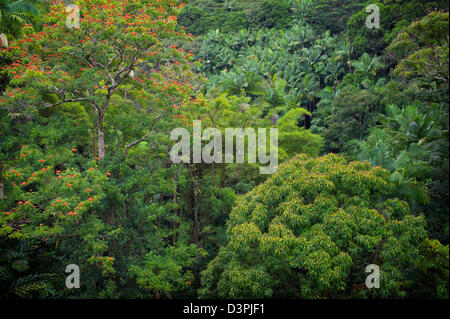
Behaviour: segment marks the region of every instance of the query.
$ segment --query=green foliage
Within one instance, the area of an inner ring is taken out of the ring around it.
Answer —
[[[287,31],[263,30],[251,32],[243,31],[233,34],[224,34],[218,31],[211,32],[202,38],[202,42],[197,55],[205,62],[200,69],[204,74],[210,77],[210,88],[217,87],[221,90],[229,93],[238,95],[242,92],[250,96],[255,100],[263,101],[264,106],[274,107],[285,112],[292,107],[303,107],[310,112],[314,111],[319,100],[318,95],[323,84],[337,85],[343,73],[346,54],[335,38],[330,37],[328,32],[316,37],[316,33],[311,27],[300,22]],[[306,119],[305,126],[309,128],[311,119]],[[262,97],[264,89],[267,93]],[[267,82],[266,86],[263,79]]]
[[[381,110],[378,103],[379,97],[369,90],[365,89],[360,90],[352,84],[341,89],[335,99],[336,110],[332,117],[326,120],[328,124],[322,131],[325,141],[324,152],[337,152],[348,149],[347,142],[353,139],[357,138],[361,139],[365,137],[367,129],[371,125],[375,124],[377,111]]]
[[[194,276],[191,271],[185,271],[186,267],[192,267],[195,263],[195,257],[203,252],[194,245],[183,247],[169,247],[164,254],[158,255],[151,253],[147,254],[143,259],[144,266],[131,266],[130,272],[137,276],[137,281],[138,285],[149,291],[154,291],[158,300],[162,294],[169,298],[171,297],[172,293],[176,292],[189,290],[190,286],[194,280]]]
[[[180,24],[185,27],[187,31],[196,35],[200,35],[205,34],[212,30],[219,30],[222,32],[235,32],[244,29],[250,29],[271,28],[284,29],[290,26],[291,22],[290,4],[290,0],[260,0],[238,1],[198,0],[196,1],[190,1],[183,9],[180,14]]]
[[[391,81],[376,91],[383,97],[381,103],[386,105],[385,112],[377,117],[378,127],[371,129],[366,141],[354,142],[357,159],[370,161],[374,165],[379,165],[392,171],[392,180],[398,184],[398,191],[409,199],[425,204],[429,204],[426,215],[429,229],[434,238],[439,238],[443,243],[448,243],[448,208],[446,204],[448,181],[448,80],[448,44],[448,13],[432,12],[424,18],[413,23],[403,29],[387,48],[387,60],[394,64]]]
[[[449,258],[449,246],[442,245],[439,241],[427,239],[421,243],[421,256],[417,262],[419,271],[419,280],[423,281],[424,285],[412,292],[411,295],[418,298],[428,298],[435,295],[439,298],[444,299],[448,299],[449,295],[449,283],[448,279],[449,273],[449,266],[448,262]]]
[[[389,46],[386,50],[388,59],[397,63],[393,71],[393,75],[397,77],[396,80],[401,82],[405,93],[413,98],[424,101],[441,102],[448,102],[449,86],[448,80],[449,76],[449,47],[448,43],[449,35],[448,29],[449,25],[448,18],[448,13],[432,12],[423,19],[414,23],[402,30]]]
[[[380,1],[368,1],[365,5],[376,4],[380,10],[380,28],[376,28],[370,29],[365,27],[365,22],[368,15],[365,11],[366,5],[362,8],[348,20],[346,32],[355,51],[355,55],[359,55],[365,52],[375,54],[381,52],[397,35],[399,31],[412,22],[425,16],[432,10],[444,10],[448,11],[449,6],[447,1],[442,0],[434,1],[425,1],[415,0],[401,1],[384,0]]]
[[[1,126],[0,131],[0,172],[1,200],[0,231],[3,253],[8,254],[8,247],[19,247],[24,241],[33,241],[33,248],[23,256],[7,259],[8,263],[3,272],[8,275],[1,284],[2,294],[29,297],[62,297],[106,298],[126,296],[155,296],[159,292],[166,297],[179,293],[180,278],[161,276],[157,286],[146,286],[142,276],[130,277],[129,269],[140,269],[147,255],[154,256],[155,261],[179,258],[178,265],[183,264],[183,276],[197,267],[204,252],[203,248],[190,246],[189,219],[183,195],[187,171],[168,165],[169,149],[168,131],[181,124],[184,106],[194,104],[189,98],[195,87],[185,81],[199,79],[190,70],[190,56],[172,44],[186,37],[184,33],[174,33],[177,9],[168,3],[158,9],[153,7],[153,2],[127,3],[123,9],[126,14],[142,22],[131,28],[125,15],[118,14],[117,7],[98,1],[93,3],[80,2],[85,23],[70,32],[65,27],[65,10],[61,3],[54,4],[42,21],[46,23],[38,36],[27,26],[25,45],[12,44],[9,50],[2,50],[1,56],[16,62],[1,69],[11,79],[2,94],[0,105]],[[76,291],[64,289],[64,269],[67,264],[78,264],[82,274],[81,289]],[[195,108],[184,113],[183,118],[193,119]],[[103,26],[107,19],[116,19],[109,27]],[[126,42],[116,39],[127,33]],[[172,63],[160,63],[170,58]],[[57,274],[56,282],[49,278]]]
[[[449,193],[448,128],[448,13],[430,8],[449,10],[445,1],[253,0],[141,0],[80,0],[80,28],[67,29],[65,4],[59,1],[0,1],[0,32],[8,34],[9,49],[0,48],[0,297],[13,298],[353,298],[448,298]],[[200,119],[203,129],[214,127],[224,135],[226,128],[277,128],[279,161],[281,165],[274,176],[260,175],[260,163],[172,163],[170,132],[175,128],[185,127],[193,137],[192,121]],[[66,289],[64,269],[69,264],[80,265],[82,289]],[[381,267],[380,289],[365,289],[365,266],[374,263]],[[364,26],[369,2],[378,4],[381,10],[381,29],[369,29]]]
[[[304,19],[316,29],[321,32],[324,32],[328,30],[333,34],[339,33],[345,30],[346,23],[352,15],[364,6],[365,1],[343,0],[295,0],[292,1],[295,12]]]
[[[261,7],[261,12],[259,16],[260,24],[263,27],[268,28],[285,29],[290,26],[290,8],[289,1],[264,0]]]
[[[404,297],[409,287],[403,283],[409,276],[410,270],[415,269],[420,252],[421,243],[426,237],[424,217],[411,214],[408,204],[397,199],[388,198],[396,186],[389,181],[389,172],[381,168],[372,168],[369,163],[347,162],[344,158],[336,155],[329,155],[319,158],[310,158],[302,154],[281,167],[274,176],[238,201],[230,216],[227,233],[229,238],[228,245],[222,248],[217,256],[203,273],[203,288],[200,292],[202,297],[241,298],[245,296],[258,297],[320,298],[371,297]],[[363,289],[365,276],[364,272],[365,266],[374,263],[381,268],[381,288],[374,291]]]
[[[298,128],[298,122],[305,116],[310,116],[310,113],[302,108],[293,108],[284,115],[278,123],[279,133],[279,146],[286,154],[287,158],[291,158],[297,154],[304,153],[310,156],[318,156],[323,145],[323,139],[318,135],[312,133],[304,128]],[[283,160],[283,156],[280,154],[280,160]]]
[[[21,28],[23,24],[27,23],[31,23],[31,17],[38,15],[38,11],[36,7],[33,3],[26,0],[19,0],[15,1],[7,0],[0,0],[0,33],[6,33],[6,35],[18,36],[22,32]]]

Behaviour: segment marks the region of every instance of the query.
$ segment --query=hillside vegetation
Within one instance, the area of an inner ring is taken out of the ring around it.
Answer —
[[[68,28],[66,4],[60,1],[0,0],[0,33],[9,40],[0,47],[0,298],[373,298],[448,298],[449,280],[449,32],[448,1],[258,0],[192,0],[78,0],[80,23]],[[278,129],[278,147],[264,143],[268,150],[277,150],[279,166],[275,174],[260,174],[261,162],[253,163],[246,153],[244,163],[207,163],[173,163],[171,131],[184,127],[196,143],[194,121],[201,121],[202,129],[215,128],[224,136],[227,128]],[[66,265],[78,265],[81,276],[79,290],[66,287]],[[366,266],[377,265],[380,270],[379,290],[366,287]],[[379,6],[380,28],[366,28],[367,5]]]

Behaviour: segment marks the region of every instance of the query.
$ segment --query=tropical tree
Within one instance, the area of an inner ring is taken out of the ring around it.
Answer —
[[[321,136],[313,133],[309,130],[306,129],[305,125],[298,125],[303,121],[304,123],[305,117],[310,117],[311,113],[300,107],[293,107],[279,120],[276,126],[279,130],[279,136],[278,141],[280,162],[291,158],[298,154],[306,154],[313,157],[318,156],[323,146],[323,140]]]
[[[379,101],[379,97],[375,94],[365,89],[362,90],[353,85],[348,85],[341,88],[334,102],[336,111],[327,121],[327,126],[322,131],[325,141],[325,151],[332,152],[348,151],[348,142],[354,139],[361,139],[366,136],[368,128],[375,123],[380,108]],[[332,109],[335,107],[332,104]]]
[[[348,163],[342,156],[330,155],[319,158],[309,158],[305,155],[300,155],[279,169],[273,177],[240,199],[231,214],[227,232],[228,244],[220,250],[218,255],[203,273],[203,287],[199,294],[204,297],[239,298],[243,297],[310,298],[369,297],[404,297],[410,287],[406,283],[412,271],[418,267],[416,261],[421,255],[420,243],[427,239],[424,217],[412,215],[407,203],[390,197],[396,186],[389,181],[389,172],[381,168],[372,168],[368,162],[362,163],[356,162]],[[381,270],[380,289],[365,289],[365,267],[370,264],[377,264]]]
[[[287,111],[286,108],[288,104],[288,101],[286,97],[287,93],[286,92],[286,80],[279,78],[276,73],[270,81],[266,87],[266,91],[264,97],[264,104],[268,110],[273,110],[277,113],[283,113]]]
[[[415,22],[404,28],[392,42],[386,50],[386,57],[392,63],[396,63],[393,73],[394,79],[402,84],[400,88],[398,88],[399,94],[404,93],[410,99],[432,102],[443,103],[448,103],[449,85],[449,48],[448,13],[434,11],[421,20]]]
[[[311,122],[311,131],[318,133],[322,133],[325,128],[330,126],[335,119],[337,111],[336,99],[339,94],[340,90],[334,90],[328,86],[321,91],[316,95],[321,100],[317,103],[317,107],[314,112],[314,116]]]
[[[0,103],[0,162],[1,166],[0,237],[2,294],[11,295],[100,298],[118,296],[173,297],[179,294],[192,295],[195,290],[195,266],[204,252],[199,246],[192,247],[189,227],[192,214],[182,202],[184,197],[177,194],[185,191],[187,170],[170,165],[168,133],[175,127],[185,126],[201,113],[202,103],[192,98],[198,84],[190,66],[192,56],[178,46],[178,41],[186,38],[185,33],[176,31],[176,17],[179,7],[150,0],[143,2],[98,0],[77,2],[81,10],[80,28],[68,28],[65,23],[69,14],[61,2],[54,3],[45,17],[42,31],[36,32],[27,26],[24,39],[12,43],[8,50],[1,49],[1,55],[15,62],[1,69],[11,79],[2,95]],[[64,290],[64,266],[76,263],[83,272],[82,290]],[[22,254],[10,255],[10,248],[32,246]],[[163,276],[159,267],[170,270],[171,276]],[[141,274],[148,275],[158,283],[150,284]],[[124,281],[117,278],[133,278]]]
[[[236,68],[238,67],[233,68],[230,72],[222,71],[219,77],[215,80],[221,91],[231,95],[236,95],[238,96],[242,94],[254,98],[264,95],[266,90],[266,83],[263,76],[259,75],[256,70],[255,66],[247,68],[242,67]]]
[[[415,21],[420,20],[432,11],[437,10],[441,10],[448,11],[449,7],[448,1],[442,0],[429,1],[411,0],[400,1],[382,0],[377,0],[369,2],[379,7],[380,28],[369,28],[365,27],[366,20],[369,14],[366,11],[366,6],[362,5],[357,9],[358,11],[346,22],[346,33],[353,45],[355,56],[358,56],[366,52],[371,55],[375,54],[379,54],[396,38],[400,31]]]
[[[114,95],[125,95],[126,86],[132,84],[134,91],[133,97],[142,104],[155,98],[162,107],[162,102],[154,96],[148,87],[158,87],[154,83],[160,79],[164,81],[164,77],[158,74],[164,65],[163,61],[171,56],[174,65],[179,64],[178,59],[186,59],[176,48],[176,44],[170,45],[170,41],[183,38],[183,34],[174,31],[177,18],[169,13],[166,17],[151,19],[132,5],[126,3],[118,7],[114,4],[108,6],[111,16],[107,22],[106,11],[82,6],[80,28],[68,29],[66,23],[67,14],[62,4],[52,8],[52,15],[46,15],[44,22],[46,26],[36,40],[30,40],[36,35],[32,35],[24,42],[32,42],[27,46],[14,46],[7,56],[25,54],[22,63],[8,70],[12,74],[16,74],[11,82],[11,90],[4,94],[9,97],[6,101],[12,112],[24,112],[29,114],[36,111],[34,104],[48,109],[66,103],[80,102],[94,117],[94,129],[96,133],[97,154],[102,160],[105,156],[105,134],[104,119],[109,107],[114,103]],[[176,101],[173,97],[173,104],[186,102],[184,92],[191,86],[181,82],[184,91]],[[28,87],[19,94],[9,94],[13,91],[12,86]],[[148,11],[154,16],[159,9],[150,3]],[[129,25],[130,16],[137,19],[139,25]],[[117,36],[125,32],[128,36],[122,39]],[[164,31],[156,33],[160,26],[164,25]],[[171,7],[171,13],[177,12]],[[64,63],[60,64],[63,57]],[[146,89],[148,94],[143,94]]]
[[[448,127],[447,112],[443,107],[435,104],[424,109],[416,105],[410,105],[402,109],[394,105],[386,107],[386,115],[379,115],[380,126],[371,130],[366,141],[354,141],[354,153],[359,161],[369,161],[372,165],[386,168],[392,171],[391,180],[398,185],[397,191],[400,195],[423,204],[428,204],[430,200],[430,193],[426,185],[428,179],[433,173],[434,167],[439,167],[445,155],[445,145],[448,145],[448,130],[444,129]]]
[[[378,71],[384,67],[384,65],[378,57],[370,57],[367,53],[363,53],[359,60],[354,61],[350,64],[355,68],[353,74],[357,83],[367,79],[373,80],[377,74]]]

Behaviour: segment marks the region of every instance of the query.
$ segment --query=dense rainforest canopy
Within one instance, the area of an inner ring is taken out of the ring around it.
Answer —
[[[71,1],[21,0],[0,0],[0,298],[445,298],[449,297],[449,32],[448,1],[258,0],[140,0],[79,0],[70,8]],[[194,121],[223,133],[229,128],[278,129],[278,171],[272,175],[260,174],[261,163],[174,163],[170,158],[172,130],[185,127],[195,140]],[[66,265],[78,265],[80,273],[80,288],[71,290],[66,284]],[[379,289],[368,289],[366,266],[377,265],[380,271]],[[379,28],[366,27],[370,4],[379,8]]]

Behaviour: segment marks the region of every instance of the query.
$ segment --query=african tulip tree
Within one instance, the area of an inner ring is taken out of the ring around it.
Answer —
[[[178,291],[194,290],[186,282],[192,282],[193,266],[185,267],[202,250],[187,245],[185,226],[177,200],[175,174],[165,155],[169,133],[172,127],[188,124],[204,102],[192,98],[196,83],[190,67],[191,54],[177,46],[188,37],[182,32],[176,31],[175,5],[162,1],[80,1],[80,28],[68,28],[65,21],[69,14],[61,3],[53,3],[41,32],[36,33],[24,25],[25,38],[12,44],[8,50],[0,49],[0,55],[12,62],[1,70],[10,79],[4,91],[0,93],[0,187],[5,190],[0,202],[0,256],[5,243],[23,245],[32,241],[35,246],[27,257],[19,259],[21,264],[40,264],[41,249],[48,252],[58,251],[56,261],[49,267],[33,268],[33,272],[43,276],[60,271],[59,264],[77,263],[85,274],[82,284],[99,294],[115,285],[116,271],[136,274],[136,282],[148,295],[168,297]],[[33,280],[32,284],[18,290],[11,284],[12,294],[24,296],[27,289],[36,294],[47,294],[51,284]],[[159,272],[160,265],[177,270],[168,276],[158,275],[156,283],[145,279],[149,271]],[[94,154],[89,151],[90,129],[96,139]],[[138,256],[149,252],[151,256],[142,263]],[[14,274],[16,266],[8,268],[8,273]],[[93,297],[89,290],[82,296]],[[157,255],[156,263],[150,260]],[[65,282],[57,281],[55,287]]]
[[[175,40],[185,40],[188,36],[183,32],[176,31],[176,14],[181,6],[175,6],[174,1],[149,0],[137,2],[133,1],[85,0],[78,2],[79,10],[79,24],[71,17],[77,11],[70,11],[59,1],[53,2],[50,11],[43,19],[43,30],[35,34],[26,24],[24,28],[27,36],[0,53],[16,62],[4,68],[12,79],[0,102],[5,103],[9,113],[20,114],[25,117],[29,117],[38,112],[71,102],[81,103],[92,116],[93,127],[96,136],[97,154],[100,159],[105,158],[105,115],[115,95],[133,101],[137,109],[147,113],[158,114],[158,118],[165,116],[175,121],[177,108],[189,101],[188,97],[192,92],[192,87],[186,77],[180,80],[181,70],[190,70],[189,65],[192,54],[186,54],[174,44]],[[164,68],[170,68],[174,72],[169,76],[161,74]],[[142,138],[128,144],[126,150],[142,141]],[[126,96],[130,87],[134,90]]]

